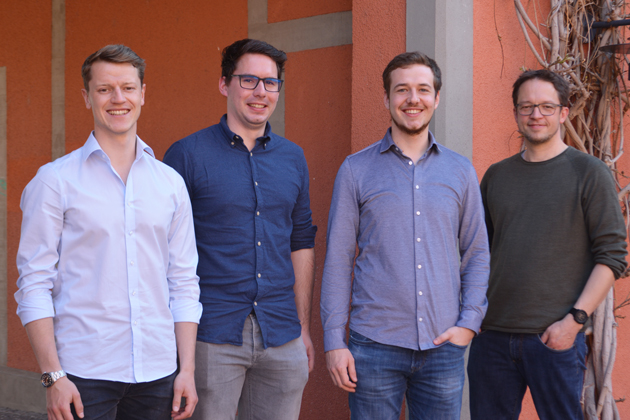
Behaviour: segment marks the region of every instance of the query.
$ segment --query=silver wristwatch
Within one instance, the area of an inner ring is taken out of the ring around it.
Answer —
[[[62,370],[54,372],[44,372],[41,377],[41,382],[44,387],[47,388],[51,387],[56,381],[65,376],[66,376],[66,373]]]

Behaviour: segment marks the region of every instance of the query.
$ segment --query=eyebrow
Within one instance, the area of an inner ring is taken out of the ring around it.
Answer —
[[[407,87],[412,85],[413,84],[405,83],[399,83],[394,86],[394,89],[398,87]],[[416,86],[428,87],[432,87],[432,85],[428,83],[421,83]]]

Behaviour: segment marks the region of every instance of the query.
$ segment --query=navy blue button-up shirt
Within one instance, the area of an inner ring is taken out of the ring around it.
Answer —
[[[245,320],[252,309],[256,312],[265,346],[277,347],[300,336],[301,328],[296,308],[293,288],[295,279],[290,252],[314,247],[316,228],[312,223],[309,194],[309,180],[307,164],[302,150],[299,146],[273,133],[268,123],[264,136],[257,139],[255,147],[250,152],[240,137],[230,130],[225,114],[219,123],[191,135],[173,144],[165,154],[163,161],[178,171],[184,179],[191,199],[199,259],[197,272],[200,282],[203,313],[198,330],[198,340],[211,343],[242,345],[242,332]]]
[[[434,348],[433,340],[450,327],[459,326],[477,332],[487,309],[486,295],[489,273],[489,256],[487,235],[479,186],[474,168],[468,159],[437,143],[430,133],[428,150],[416,164],[395,146],[389,129],[382,140],[346,158],[336,177],[329,217],[326,258],[322,283],[321,306],[325,351],[347,347],[345,342],[348,305],[351,300],[350,328],[379,343],[417,350]],[[355,260],[356,245],[360,252]]]

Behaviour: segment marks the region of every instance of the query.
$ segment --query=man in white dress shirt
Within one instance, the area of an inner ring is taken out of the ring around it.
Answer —
[[[194,380],[194,356],[197,326],[201,313],[198,280],[196,275],[197,257],[190,201],[183,180],[176,171],[156,160],[152,150],[135,134],[146,88],[143,82],[145,63],[130,49],[122,45],[108,45],[87,58],[82,69],[84,84],[83,97],[94,118],[94,130],[83,147],[42,167],[23,192],[21,204],[23,219],[17,262],[19,273],[17,299],[19,316],[26,329],[43,375],[49,419],[183,419],[191,416],[197,401]]]

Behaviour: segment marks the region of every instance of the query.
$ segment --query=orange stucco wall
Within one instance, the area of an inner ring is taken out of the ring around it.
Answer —
[[[353,47],[348,45],[292,53],[288,55],[286,78],[285,136],[300,145],[304,150],[309,166],[311,205],[314,223],[318,226],[316,241],[316,280],[311,327],[311,335],[316,351],[316,368],[311,374],[304,393],[300,419],[342,419],[348,417],[346,393],[333,387],[332,382],[327,372],[324,354],[323,335],[320,319],[319,300],[324,259],[328,211],[336,172],[343,159],[350,151],[351,64]]]
[[[42,3],[35,0],[28,0],[24,2],[2,2],[0,9],[0,66],[7,67],[7,137],[13,141],[7,141],[7,225],[8,245],[7,266],[8,284],[7,288],[8,334],[8,366],[34,370],[36,366],[32,351],[20,322],[15,313],[17,306],[12,296],[16,289],[17,272],[15,261],[20,232],[21,216],[19,205],[22,189],[34,174],[37,168],[50,160],[51,148],[51,98],[50,94],[51,72],[51,37],[50,33],[51,11],[50,3]]]
[[[386,65],[396,55],[405,51],[406,45],[406,0],[394,0],[385,2],[378,0],[355,0],[353,4],[353,50],[352,73],[352,152],[358,151],[382,138],[390,124],[390,118],[383,101],[382,73]]]

